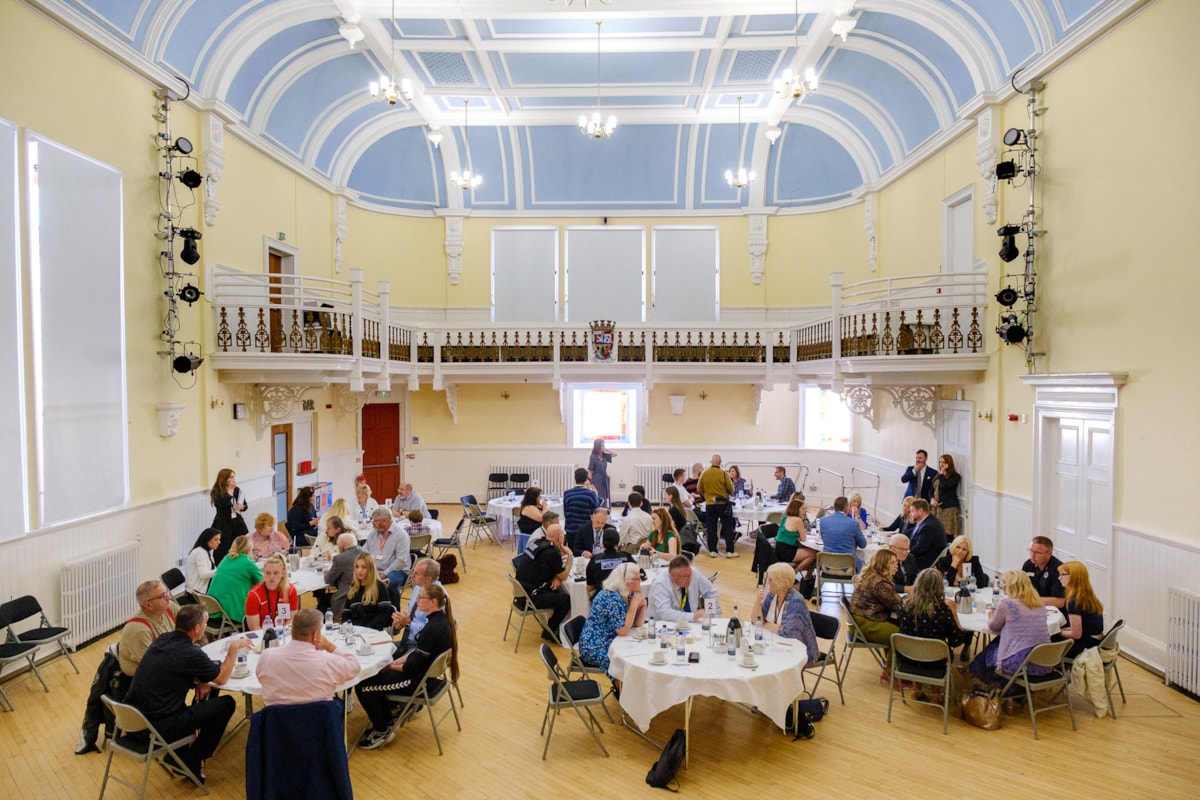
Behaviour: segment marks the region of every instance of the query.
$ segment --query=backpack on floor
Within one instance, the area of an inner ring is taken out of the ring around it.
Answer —
[[[649,771],[646,777],[646,783],[655,788],[664,788],[677,791],[678,782],[675,778],[676,774],[686,755],[686,732],[682,729],[677,729],[663,749],[659,758]],[[677,787],[670,786],[673,781]]]

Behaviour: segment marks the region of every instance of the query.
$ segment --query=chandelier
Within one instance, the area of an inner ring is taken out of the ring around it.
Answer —
[[[603,120],[600,109],[600,29],[602,22],[597,20],[597,75],[596,98],[596,109],[589,121],[587,115],[581,115],[579,119],[579,128],[584,135],[595,140],[611,137],[617,125],[617,121],[615,115],[610,115],[607,120]]]
[[[474,174],[468,169],[461,173],[453,171],[450,178],[451,182],[459,188],[465,191],[470,191],[479,187],[482,182],[482,176],[478,174]],[[464,131],[463,136],[465,145],[466,141],[467,117],[468,113],[469,99],[464,99]]]
[[[741,115],[742,96],[738,96],[738,150],[737,150],[739,166],[736,172],[728,169],[725,173],[725,178],[729,186],[739,190],[745,188],[756,179],[756,174],[752,171],[748,171],[740,165],[744,140]]]
[[[391,72],[390,76],[381,75],[378,81],[372,81],[369,85],[370,95],[374,101],[386,100],[390,106],[402,101],[406,104],[411,103],[414,95],[411,81],[407,78],[402,79],[398,84],[395,79],[396,47],[395,0],[391,2],[391,26],[389,33],[391,40]]]
[[[786,68],[782,75],[774,81],[774,93],[780,98],[790,102],[816,92],[818,84],[814,67],[809,67],[801,73],[798,63],[800,58],[799,40],[800,18],[798,7],[798,0],[796,0],[795,9],[795,26],[794,57],[796,64],[796,68]]]

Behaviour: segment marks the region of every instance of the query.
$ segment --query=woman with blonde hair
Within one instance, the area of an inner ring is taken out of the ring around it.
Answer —
[[[244,535],[234,539],[227,555],[219,564],[209,586],[208,594],[219,602],[231,621],[241,624],[244,618],[246,599],[249,592],[254,585],[263,580],[263,575],[250,553],[251,549],[249,537]]]
[[[936,517],[941,521],[948,537],[953,538],[961,533],[959,490],[961,483],[961,477],[956,471],[953,456],[944,454],[939,457],[937,474],[933,480],[930,504]]]
[[[910,537],[913,526],[910,516],[912,505],[915,498],[912,496],[908,496],[903,499],[901,509],[899,514],[889,526],[883,528],[882,530],[886,532],[896,532]]]
[[[353,519],[363,524],[369,524],[372,513],[380,504],[373,499],[371,487],[364,482],[355,486],[355,502],[353,513],[339,514],[345,519]]]
[[[296,588],[289,583],[287,566],[284,556],[276,554],[268,558],[262,569],[262,581],[253,587],[248,594],[245,601],[245,624],[247,629],[252,631],[261,629],[264,621],[268,616],[277,622],[282,618],[287,621],[299,608],[299,598]]]
[[[1050,641],[1046,620],[1045,606],[1026,573],[1018,570],[1009,570],[1001,576],[999,589],[1003,592],[989,613],[988,629],[993,634],[1000,634],[969,664],[972,675],[984,682],[999,685],[1004,683],[1019,667],[1033,647]],[[1031,675],[1046,674],[1051,668],[1031,665],[1028,669]]]
[[[808,658],[807,666],[812,666],[821,656],[807,603],[795,588],[795,572],[788,563],[778,562],[767,568],[765,584],[757,591],[764,628],[781,637],[798,640],[806,647]]]
[[[630,631],[643,623],[647,606],[646,597],[641,594],[641,572],[635,563],[618,564],[605,580],[594,600],[578,643],[581,661],[587,665],[607,670],[609,665],[608,650],[615,637],[628,635]]]
[[[875,553],[854,581],[855,589],[850,602],[855,623],[868,641],[890,645],[890,635],[900,631],[897,618],[903,604],[894,587],[894,577],[898,564],[895,553],[885,548]]]
[[[935,562],[935,568],[942,573],[951,586],[957,586],[971,577],[975,578],[977,587],[986,588],[989,584],[989,579],[978,557],[974,555],[970,539],[965,535],[958,535],[951,543],[946,553]]]
[[[277,529],[275,519],[271,514],[264,512],[255,517],[254,531],[249,537],[251,555],[256,561],[281,553],[287,553],[292,543],[288,535]]]
[[[1103,636],[1103,606],[1093,590],[1086,565],[1078,561],[1070,561],[1061,565],[1058,570],[1061,582],[1066,592],[1063,612],[1069,622],[1055,638],[1056,642],[1063,638],[1076,640],[1067,653],[1067,658],[1075,659],[1087,648],[1098,646]]]
[[[388,585],[379,579],[374,558],[370,553],[361,553],[354,559],[353,578],[348,591],[343,617],[359,625],[381,630],[390,626],[393,612],[397,610],[391,605]],[[381,602],[389,604],[380,607]]]
[[[844,513],[853,519],[859,526],[860,530],[865,531],[868,526],[867,512],[862,508],[862,496],[858,493],[852,493],[848,498],[848,505]]]
[[[351,521],[355,519],[355,513],[345,498],[336,498],[325,513],[321,517],[318,523],[318,527],[321,531],[325,530],[327,520],[331,517],[336,516],[341,518],[345,522]],[[320,533],[316,536],[320,540]]]

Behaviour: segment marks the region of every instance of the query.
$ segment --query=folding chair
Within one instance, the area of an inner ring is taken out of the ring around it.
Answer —
[[[425,557],[429,555],[429,549],[432,542],[432,534],[416,534],[410,536],[410,553],[415,557]]]
[[[214,633],[216,639],[224,638],[227,632],[231,634],[238,631],[241,626],[231,620],[219,601],[210,595],[199,593],[193,593],[193,597],[205,610],[209,617],[209,623],[206,629],[206,633]],[[219,622],[215,627],[211,622],[219,616]]]
[[[52,643],[57,643],[61,653],[69,662],[78,675],[79,671],[70,654],[70,650],[64,640],[69,634],[69,628],[51,626],[49,621],[36,598],[30,594],[0,604],[0,621],[7,626],[8,643],[30,643],[40,646]],[[31,617],[39,617],[39,623],[37,627],[26,630],[18,634],[13,626]]]
[[[1010,689],[1014,685],[1024,687],[1027,706],[1029,710],[1035,740],[1039,739],[1036,721],[1037,714],[1067,706],[1073,730],[1077,730],[1069,688],[1070,672],[1065,663],[1066,653],[1074,642],[1068,639],[1062,641],[1038,645],[1032,649],[1001,691],[1001,697],[1007,697]],[[1061,695],[1065,694],[1066,702],[1047,706],[1035,710],[1032,692],[1055,688],[1059,689],[1048,702],[1052,703]],[[1050,667],[1052,671],[1043,675],[1032,675],[1027,671],[1030,665]]]
[[[821,552],[817,554],[817,559],[814,567],[816,576],[816,596],[821,597],[824,584],[829,583],[840,584],[843,588],[839,589],[839,593],[844,597],[844,585],[852,585],[857,572],[857,566],[856,557],[852,554],[843,554]]]
[[[512,473],[509,477],[508,489],[520,493],[524,493],[528,487],[531,477],[529,473]]]
[[[186,580],[184,575],[179,568],[172,568],[161,574],[161,579],[173,598],[178,600],[182,595],[186,594]]]
[[[44,689],[48,694],[48,688],[41,676],[33,659],[33,655],[38,646],[33,643],[5,643],[0,645],[0,668],[20,660],[26,660],[31,670],[41,683]],[[16,709],[0,682],[0,705],[6,711],[12,711]]]
[[[555,721],[560,711],[567,708],[572,708],[584,723],[606,757],[609,757],[609,753],[597,735],[597,730],[604,731],[590,710],[590,706],[605,703],[599,684],[595,680],[587,679],[569,681],[559,665],[558,659],[548,644],[542,643],[540,650],[541,657],[546,667],[552,682],[549,688],[549,695],[540,735],[545,735],[546,740],[543,755],[545,761]],[[587,719],[583,715],[583,711],[587,711]],[[545,729],[549,721],[549,732]]]
[[[1105,686],[1109,709],[1114,719],[1118,716],[1113,702],[1111,689],[1114,676],[1119,689],[1123,704],[1127,702],[1118,669],[1118,661],[1120,649],[1118,638],[1118,634],[1125,624],[1123,620],[1118,620],[1109,630],[1099,644],[1105,676]],[[1066,657],[1065,662],[1068,666],[1073,666],[1074,659]]]
[[[812,667],[804,667],[801,676],[803,683],[805,674],[815,672],[817,676],[812,690],[804,689],[812,699],[820,683],[824,678],[825,669],[829,666],[833,667],[835,675],[834,679],[838,688],[840,701],[844,706],[843,677],[836,652],[837,639],[840,627],[840,620],[835,617],[816,612],[810,612],[810,616],[817,639],[830,641],[828,650],[821,652],[819,657]]]
[[[888,666],[886,656],[889,646],[885,644],[868,641],[855,622],[854,615],[850,607],[850,603],[848,598],[842,596],[841,601],[845,614],[846,624],[846,644],[843,651],[842,675],[847,675],[853,651],[857,649],[867,649],[881,669],[886,670]]]
[[[462,730],[453,695],[450,691],[452,684],[447,675],[452,650],[446,650],[435,658],[427,670],[416,690],[412,695],[389,695],[387,699],[400,704],[396,718],[396,726],[401,727],[418,713],[423,708],[427,709],[439,755],[443,754],[437,727],[453,712],[458,731]],[[448,696],[450,709],[435,719],[432,707],[444,696]],[[429,687],[436,682],[431,693]]]
[[[465,517],[468,523],[465,538],[468,544],[474,535],[477,545],[479,540],[485,536],[495,543],[499,543],[497,527],[498,519],[486,515],[473,495],[466,495],[461,498]]]
[[[537,620],[541,628],[552,635],[558,641],[557,634],[550,630],[548,623],[548,619],[551,613],[551,609],[540,609],[534,606],[532,599],[520,582],[515,579],[512,575],[508,573],[507,577],[512,588],[513,598],[506,624],[506,629],[501,641],[506,641],[507,634],[511,628],[515,626],[512,622],[512,616],[516,614],[521,617],[518,633],[514,647],[514,654],[518,649],[526,618],[533,617]]]
[[[778,560],[769,538],[778,528],[777,524],[772,530],[765,525],[759,528],[759,534],[755,540],[755,548],[751,568],[756,574],[756,585],[762,586],[765,576],[766,570]]]
[[[151,761],[160,761],[166,768],[182,773],[207,795],[208,793],[199,777],[193,773],[179,754],[178,750],[193,743],[196,738],[194,733],[172,742],[167,742],[138,709],[131,705],[120,703],[105,694],[101,700],[114,716],[116,723],[114,736],[107,741],[108,757],[99,800],[103,800],[109,779],[134,790],[139,798],[144,797]],[[145,765],[140,786],[124,780],[112,774],[112,759],[117,752]],[[146,738],[133,735],[145,731]],[[168,757],[172,763],[168,765]]]
[[[888,722],[891,722],[892,711],[895,689],[899,684],[901,701],[906,704],[910,701],[941,708],[943,713],[943,734],[948,734],[948,715],[950,696],[950,648],[944,640],[915,637],[895,632],[891,637],[891,678],[889,684]],[[940,687],[942,691],[942,703],[937,703],[906,696],[903,681]]]
[[[587,619],[581,615],[577,615],[563,623],[562,630],[564,638],[563,645],[570,649],[571,659],[566,672],[568,680],[576,670],[585,678],[593,675],[600,676],[607,675],[602,668],[586,665],[582,660],[578,646],[579,640]],[[610,695],[615,695],[615,684],[604,694],[604,701]],[[610,722],[614,721],[607,708],[606,702],[602,702],[602,706]]]

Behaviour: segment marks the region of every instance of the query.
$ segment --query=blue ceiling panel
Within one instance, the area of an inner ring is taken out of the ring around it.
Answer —
[[[576,117],[581,113],[589,114],[595,109],[596,99],[594,94],[588,95],[564,95],[548,97],[534,96],[513,98],[515,107],[521,109],[570,109]],[[610,96],[604,95],[600,102],[602,113],[611,110],[619,111],[620,107],[640,107],[681,109],[689,107],[691,97],[687,95],[637,96]]]
[[[182,75],[194,78],[199,74],[199,59],[204,49],[218,29],[227,27],[236,19],[254,10],[253,4],[248,5],[242,0],[206,0],[185,6],[182,15],[175,19],[170,31],[170,37],[163,50],[163,60]]]
[[[737,52],[732,65],[728,70],[727,77],[728,82],[740,82],[753,81],[769,83],[773,79],[780,57],[780,50],[744,50]]]
[[[523,157],[527,166],[526,203],[529,208],[675,208],[681,205],[679,163],[686,140],[683,127],[674,125],[641,125],[618,128],[612,139],[596,141],[581,135],[577,126],[541,126],[522,130]]]
[[[422,128],[406,128],[388,133],[372,145],[359,160],[352,171],[347,185],[350,189],[376,199],[390,198],[402,202],[433,206],[439,201],[434,177],[436,173],[432,152]]]
[[[475,79],[465,58],[460,53],[426,52],[421,52],[416,54],[427,73],[435,85],[450,86],[475,85]]]
[[[479,35],[491,38],[533,39],[569,36],[583,36],[595,38],[596,34],[595,18],[559,16],[547,19],[514,18],[490,20],[490,25],[480,22]],[[600,36],[638,35],[682,35],[699,36],[709,32],[709,18],[697,16],[693,17],[666,17],[624,18],[610,17],[604,20]]]
[[[475,191],[464,193],[464,201],[468,207],[476,209],[501,210],[513,210],[515,185],[506,166],[512,163],[511,139],[507,129],[488,126],[472,126],[468,129],[458,128],[453,132],[462,158],[462,166],[483,176],[483,182]],[[465,129],[470,147],[465,146],[463,138]]]
[[[765,15],[755,15],[745,18],[745,24],[740,30],[746,34],[794,34],[798,32],[800,36],[806,36],[815,20],[816,15],[808,14],[801,14],[799,28],[797,29],[795,14],[767,14]]]
[[[396,19],[396,26],[400,39],[407,38],[429,38],[462,39],[467,38],[460,31],[456,31],[449,20],[439,19]],[[385,19],[385,24],[391,21]]]
[[[380,103],[370,103],[356,108],[341,119],[321,144],[313,166],[325,176],[329,176],[338,151],[360,127],[383,114],[395,112],[391,107]]]
[[[1037,46],[1023,16],[1014,5],[1015,0],[959,0],[977,15],[985,27],[982,32],[998,39],[1005,61],[1006,73],[1036,53]],[[964,19],[971,19],[964,14]]]
[[[921,57],[931,62],[936,72],[935,76],[947,81],[953,96],[949,99],[954,107],[962,105],[978,93],[979,87],[974,86],[966,64],[954,49],[943,39],[928,29],[906,18],[882,13],[864,13],[859,19],[855,31],[856,35],[877,34],[885,40],[892,39],[907,47],[914,57]]]
[[[138,16],[144,4],[138,0],[82,0],[67,3],[82,14],[98,22],[110,31],[129,43],[137,40],[135,27],[139,25]],[[156,2],[151,6],[157,6]]]
[[[692,200],[693,206],[698,209],[735,208],[747,205],[750,191],[731,188],[725,179],[726,170],[735,171],[739,168],[751,169],[750,155],[757,126],[745,126],[739,152],[738,125],[703,125],[698,131],[694,168],[696,169],[695,194]]]
[[[319,121],[321,112],[354,93],[364,91],[368,78],[361,58],[356,54],[322,62],[321,66],[303,74],[287,88],[274,107],[264,129],[267,134],[294,153],[300,153],[311,127]]]
[[[602,55],[601,76],[603,84],[637,85],[646,83],[691,85],[697,67],[697,59],[693,52],[640,53],[623,52]],[[509,53],[502,58],[514,87],[547,85],[596,84],[596,54],[570,53]]]
[[[863,184],[864,180],[853,159],[841,144],[825,133],[809,126],[792,124],[784,126],[783,134],[776,144],[772,167],[769,171],[766,193],[766,204],[782,206],[809,205],[820,202],[828,202],[845,197]]]
[[[317,20],[294,26],[273,36],[259,46],[244,61],[230,85],[226,98],[230,106],[245,114],[254,94],[268,77],[299,54],[309,49],[313,42],[325,39],[330,33],[329,20]],[[360,51],[359,57],[366,61],[366,57]]]
[[[869,85],[873,87],[872,97],[896,123],[905,141],[905,150],[911,149],[938,130],[937,118],[927,99],[905,75],[885,62],[867,54],[848,50],[839,50],[832,57],[823,76],[830,80],[853,86]]]
[[[1055,19],[1060,36],[1064,28],[1068,29],[1090,16],[1092,11],[1102,8],[1106,4],[1101,0],[1056,0],[1050,4],[1051,9],[1060,9],[1062,14],[1052,12],[1051,16]]]
[[[820,93],[806,99],[804,103],[827,111],[863,136],[876,158],[880,172],[888,170],[895,162],[882,131],[865,115],[845,101],[826,93]]]

